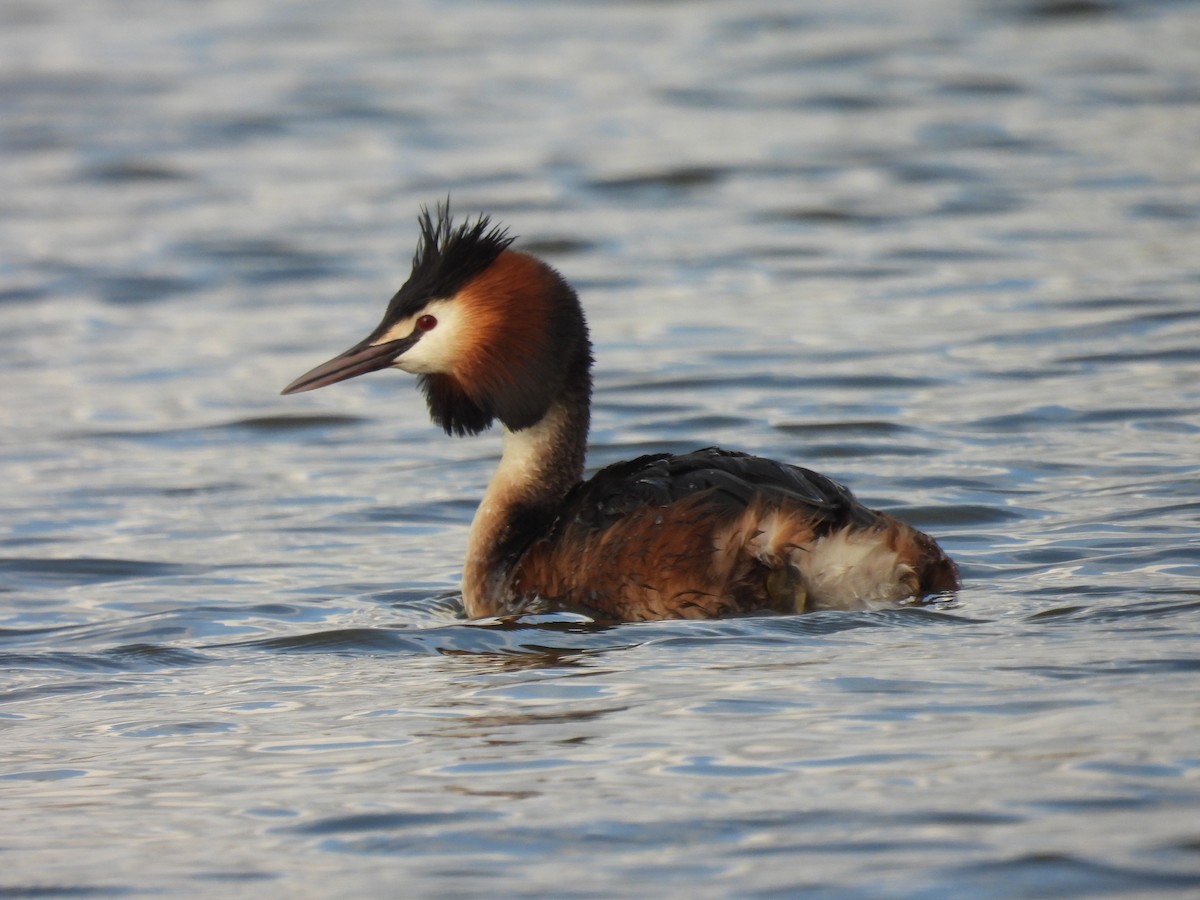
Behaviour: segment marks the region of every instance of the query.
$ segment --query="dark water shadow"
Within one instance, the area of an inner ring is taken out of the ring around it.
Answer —
[[[400,654],[466,656],[525,656],[532,662],[560,664],[566,659],[628,649],[649,644],[682,648],[708,644],[740,643],[760,646],[793,644],[855,630],[894,627],[952,627],[974,624],[977,620],[929,606],[913,606],[874,612],[853,613],[835,612],[787,616],[753,616],[715,620],[677,620],[642,623],[602,623],[571,613],[484,619],[432,626],[336,629],[272,638],[209,645],[202,649],[213,651],[234,648],[253,648],[279,653]]]
[[[27,588],[70,585],[88,585],[128,579],[138,579],[200,574],[211,571],[210,567],[134,559],[77,557],[70,558],[0,557],[0,582],[10,589],[15,585]]]

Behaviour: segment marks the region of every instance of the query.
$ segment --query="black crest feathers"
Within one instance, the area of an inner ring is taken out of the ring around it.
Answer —
[[[490,218],[483,214],[473,221],[467,220],[457,227],[453,225],[448,198],[446,203],[437,205],[433,215],[427,207],[422,208],[418,221],[421,233],[409,278],[390,301],[385,318],[385,322],[405,317],[418,311],[428,300],[453,296],[468,282],[488,267],[515,239],[503,226],[492,226]]]

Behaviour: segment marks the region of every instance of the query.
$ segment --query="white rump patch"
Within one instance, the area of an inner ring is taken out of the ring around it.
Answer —
[[[792,552],[791,560],[803,576],[808,592],[807,601],[809,609],[866,610],[886,607],[910,595],[905,578],[913,569],[900,561],[897,552],[889,547],[883,535],[877,531],[843,529],[820,539],[806,548]]]

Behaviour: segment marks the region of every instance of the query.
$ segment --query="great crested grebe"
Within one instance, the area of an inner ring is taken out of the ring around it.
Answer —
[[[436,223],[426,208],[419,218],[421,234],[409,279],[390,300],[381,324],[362,342],[295,380],[283,394],[307,391],[390,366],[417,375],[434,422],[458,437],[480,433],[498,419],[504,427],[503,454],[472,522],[462,580],[465,611],[472,617],[573,608],[617,620],[718,617],[755,611],[799,612],[826,609],[863,609],[959,587],[957,567],[932,538],[884,513],[867,509],[845,487],[813,471],[714,447],[682,455],[654,454],[610,465],[582,483],[590,414],[592,352],[587,327],[576,293],[554,269],[532,256],[509,248],[515,238],[483,216],[453,228],[447,208],[438,207]]]

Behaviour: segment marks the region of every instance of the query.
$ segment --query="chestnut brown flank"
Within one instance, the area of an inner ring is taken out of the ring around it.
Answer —
[[[717,516],[710,498],[702,496],[668,506],[640,508],[602,531],[577,523],[533,544],[513,570],[511,584],[515,597],[540,597],[550,605],[588,609],[616,619],[709,618],[756,612],[797,612],[846,606],[845,598],[830,594],[821,577],[809,567],[820,544],[820,517],[802,506],[773,506],[762,502]],[[879,555],[886,566],[881,581],[872,592],[855,600],[894,600],[958,587],[955,569],[928,537],[889,516],[879,514],[875,526],[830,533],[861,543],[865,554]]]

